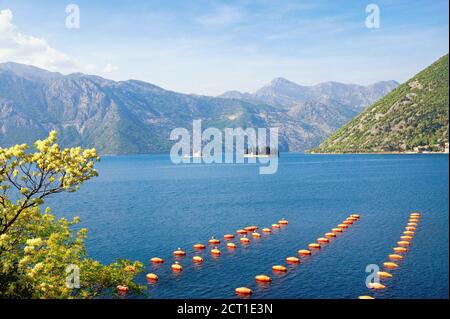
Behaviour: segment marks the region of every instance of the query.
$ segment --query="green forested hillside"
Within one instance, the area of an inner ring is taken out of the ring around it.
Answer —
[[[378,101],[361,113],[326,140],[317,148],[311,152],[332,153],[373,152],[395,152],[414,151],[421,147],[427,147],[433,150],[442,150],[442,145],[448,143],[449,113],[449,85],[448,81],[449,73],[449,58],[447,54],[431,65]]]

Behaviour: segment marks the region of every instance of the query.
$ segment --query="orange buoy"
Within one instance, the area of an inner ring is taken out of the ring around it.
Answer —
[[[272,280],[269,276],[265,275],[257,275],[255,278],[256,281],[259,282],[271,282]]]
[[[201,244],[195,244],[192,246],[196,249],[205,249],[206,248],[205,245]]]
[[[421,214],[419,213],[411,213],[410,216],[419,216],[420,218]]]
[[[416,227],[408,226],[404,228],[406,229],[404,230],[409,231],[416,231]]]
[[[310,248],[315,249],[320,249],[321,247],[321,245],[317,243],[311,243],[307,246]]]
[[[272,270],[280,272],[286,272],[287,270],[288,269],[284,266],[280,265],[274,265],[273,267],[272,265]]]
[[[118,292],[121,293],[128,293],[129,289],[127,286],[123,285],[119,285],[116,287]]]
[[[235,236],[232,234],[226,234],[225,236],[224,234],[224,239],[229,240],[229,239],[233,239]]]
[[[412,222],[417,223],[419,222],[419,219],[416,218],[413,218],[409,219],[408,223],[409,222],[414,223]]]
[[[146,275],[146,279],[150,281],[156,281],[158,280],[158,276],[156,274],[152,273],[149,273]]]
[[[184,251],[179,248],[173,252],[173,255],[178,256],[182,256],[186,255],[185,251]]]
[[[355,222],[359,219],[352,217],[348,217],[347,220],[354,222]]]
[[[345,220],[341,223],[348,225],[352,225],[353,223],[354,222],[349,220]]]
[[[196,263],[201,263],[203,262],[203,258],[199,256],[194,256],[193,258],[192,256],[192,261]]]
[[[237,248],[236,244],[232,243],[227,243],[227,247],[230,248],[235,249],[233,248]]]
[[[300,263],[300,259],[296,257],[287,257],[286,260],[287,263]]]
[[[409,222],[411,223],[407,223],[407,227],[408,226],[416,227],[417,225],[417,223],[413,222]]]
[[[235,289],[235,293],[239,295],[251,295],[253,293],[251,289],[246,287],[240,287]]]
[[[154,257],[149,260],[153,263],[164,263],[164,260],[161,258],[158,257]]]
[[[252,235],[252,237],[256,238],[260,238],[261,236],[261,234],[256,232],[253,232]]]
[[[219,240],[214,237],[210,237],[212,238],[208,241],[210,243],[208,244],[212,244],[215,245],[220,244],[220,240]]]
[[[280,228],[280,225],[278,224],[272,224],[272,228],[276,229]]]
[[[340,228],[333,228],[332,231],[334,233],[342,233],[342,229]]]
[[[390,254],[389,257],[391,260],[402,260],[403,258],[403,256],[396,254]]]
[[[337,227],[343,230],[344,229],[348,228],[349,226],[346,224],[339,224]]]
[[[415,232],[413,231],[404,231],[403,234],[406,235],[415,235]]]
[[[325,237],[329,238],[333,238],[336,237],[336,234],[332,232],[328,232],[330,233],[326,233],[325,236]]]
[[[413,237],[408,235],[404,235],[404,236],[399,237],[403,240],[409,241],[413,239]]]
[[[395,263],[391,262],[384,262],[384,267],[391,269],[397,268],[399,266]]]
[[[368,288],[373,289],[385,289],[386,287],[386,286],[380,283],[368,283]]]
[[[288,223],[288,221],[284,219],[282,219],[278,221],[278,224],[283,225],[287,225]]]
[[[272,230],[268,228],[264,228],[261,230],[265,233],[270,233],[271,231]]]
[[[311,251],[310,250],[302,249],[300,250],[298,250],[298,254],[303,256],[310,255],[311,255]]]
[[[358,214],[351,214],[350,217],[353,217],[359,219],[360,217],[360,215]]]
[[[406,241],[400,241],[396,243],[400,246],[409,246],[410,244],[410,242]]]
[[[392,278],[392,274],[389,274],[391,273],[380,271],[382,272],[377,272],[377,275],[381,278]]]
[[[363,296],[359,296],[358,299],[364,300],[368,300],[375,299],[374,297],[365,295],[361,295]]]
[[[329,243],[329,239],[327,238],[318,238],[317,241],[319,243]]]
[[[248,226],[243,229],[247,231],[247,232],[251,232],[256,230],[259,228],[256,226]]]
[[[201,263],[203,262],[203,258],[200,256],[193,256],[192,261],[193,259],[193,262],[197,263]]]
[[[240,240],[241,243],[245,244],[249,243],[250,240],[246,237],[241,237]]]
[[[220,255],[221,253],[221,251],[216,247],[211,250],[211,254],[216,255]]]
[[[179,272],[183,270],[183,267],[177,262],[175,262],[175,263],[171,265],[171,269],[176,272]]]
[[[238,234],[246,234],[247,232],[247,231],[243,229],[240,229],[235,232]]]
[[[407,252],[408,250],[407,248],[403,247],[396,247],[392,249],[396,252]]]

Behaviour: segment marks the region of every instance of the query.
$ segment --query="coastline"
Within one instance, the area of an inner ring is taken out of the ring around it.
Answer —
[[[359,155],[419,155],[421,154],[426,155],[445,154],[449,155],[449,152],[305,152],[305,154],[316,155],[348,155],[352,154]]]

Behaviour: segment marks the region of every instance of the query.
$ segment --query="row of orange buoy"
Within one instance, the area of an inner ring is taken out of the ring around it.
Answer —
[[[354,223],[361,217],[357,214],[352,214],[335,228],[333,228],[331,232],[326,233],[323,237],[318,238],[315,243],[308,244],[308,249],[301,249],[296,252],[300,256],[308,256],[312,255],[312,250],[316,250],[320,249],[322,244],[328,244],[332,239],[337,237],[337,235],[342,233],[346,229]],[[248,296],[253,293],[252,289],[245,287],[239,287],[234,290],[237,295]],[[273,280],[269,275],[262,274],[255,276],[255,281],[261,283],[269,283]],[[288,271],[287,267],[284,265],[272,265],[272,271],[276,273],[284,273]],[[290,256],[285,259],[286,264],[298,264],[301,262],[300,258],[294,256]],[[280,221],[278,224],[282,224]]]
[[[248,235],[256,239],[263,237],[258,231],[259,227],[255,225],[251,225],[235,231],[237,235],[240,235],[239,242],[243,245],[248,245],[250,242]],[[209,245],[213,246],[210,252],[212,256],[216,257],[221,255],[221,251],[218,246],[221,244],[221,240],[213,236],[208,241]],[[271,228],[262,228],[261,232],[267,235],[271,233],[273,229],[278,229],[284,226],[288,225],[288,221],[283,218],[276,223],[271,225]],[[223,236],[223,239],[227,242],[226,247],[230,249],[236,249],[238,246],[233,242],[231,240],[235,239],[235,235],[230,233]],[[146,276],[148,283],[154,283],[160,279],[156,273],[148,273]],[[171,266],[171,270],[174,272],[179,272],[183,271],[183,267],[179,261],[175,261]],[[187,254],[183,249],[179,248],[172,253],[175,258],[184,258]],[[200,264],[204,262],[203,256],[195,255],[191,258],[194,264]],[[152,257],[149,261],[153,264],[164,264],[164,259],[159,257]],[[206,245],[199,243],[193,245],[194,251],[201,251],[206,249]],[[119,285],[117,288],[118,292],[124,294],[128,292],[128,287],[124,285]],[[260,277],[261,282],[268,279],[266,278]],[[245,289],[243,289],[243,293],[245,294]]]
[[[398,263],[404,259],[404,254],[408,252],[410,246],[413,239],[419,223],[421,216],[421,214],[417,212],[414,212],[410,214],[408,222],[403,233],[400,237],[400,239],[397,243],[397,247],[393,247],[393,253],[388,255],[389,260],[383,263],[385,270],[391,270],[395,269],[399,267]],[[387,285],[377,282],[373,283],[369,283],[368,288],[376,290],[385,289]],[[381,279],[388,279],[394,277],[391,273],[387,271],[380,271],[377,276]],[[366,295],[364,296],[359,296],[358,299],[375,299],[371,296]]]

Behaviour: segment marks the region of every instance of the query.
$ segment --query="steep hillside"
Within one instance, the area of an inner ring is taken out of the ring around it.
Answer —
[[[448,97],[449,57],[446,55],[368,108],[339,130],[317,148],[311,151],[316,152],[398,152],[428,150],[443,150],[445,143],[448,143],[449,125],[449,101]]]

